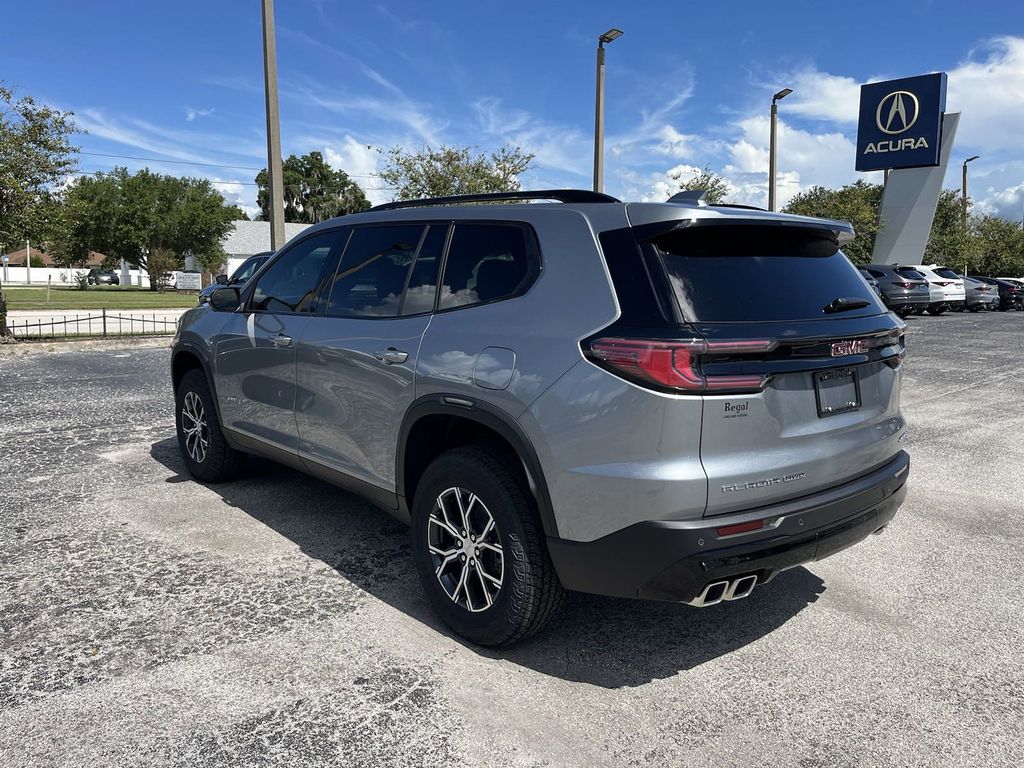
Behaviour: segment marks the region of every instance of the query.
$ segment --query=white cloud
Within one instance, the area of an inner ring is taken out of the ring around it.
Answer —
[[[186,121],[190,122],[195,120],[198,117],[204,117],[213,114],[215,110],[214,108],[206,109],[197,109],[186,107],[185,109]]]
[[[812,119],[848,124],[855,123],[858,115],[860,92],[860,84],[855,78],[824,73],[812,68],[804,68],[780,79],[793,89],[793,93],[779,103],[779,110],[786,113]]]
[[[1022,148],[1021,134],[1024,123],[1024,37],[1001,37],[993,40],[950,72],[947,101],[947,111],[960,111],[962,115],[957,138],[958,142],[984,151],[1005,150],[1020,152]],[[979,52],[983,54],[982,58],[974,60],[973,55]]]
[[[977,197],[977,206],[983,212],[997,215],[1018,222],[1024,220],[1024,182],[1016,185],[1000,189],[990,187]]]
[[[382,182],[378,177],[378,169],[381,156],[377,150],[368,144],[360,142],[350,135],[346,135],[340,144],[334,143],[325,146],[323,153],[326,162],[335,169],[343,170],[352,177],[364,191],[371,203],[378,204],[392,200],[393,192],[382,188]]]

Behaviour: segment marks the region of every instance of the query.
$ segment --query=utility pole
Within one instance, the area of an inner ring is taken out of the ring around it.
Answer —
[[[285,236],[283,196],[283,187],[277,71],[273,0],[262,0],[263,42],[268,156],[268,172],[269,178],[268,191],[270,215],[271,247],[276,251],[284,245]]]
[[[793,92],[791,88],[784,88],[773,95],[770,111],[770,135],[769,158],[769,193],[768,210],[774,212],[776,208],[777,145],[777,102]]]
[[[967,227],[968,219],[968,163],[980,157],[976,155],[968,158],[962,163],[962,186],[961,191],[962,195],[961,199],[962,209],[962,227],[961,231],[963,240],[964,276],[968,274],[968,231]]]
[[[604,45],[613,41],[623,34],[621,30],[613,28],[599,36],[599,42],[597,51],[596,91],[595,114],[594,172],[593,187],[595,192],[603,192],[603,156],[604,134],[604,91],[605,69],[605,52]]]

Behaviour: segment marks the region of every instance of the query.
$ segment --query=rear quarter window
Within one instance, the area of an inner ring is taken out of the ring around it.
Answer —
[[[707,225],[678,230],[660,238],[655,242],[683,320],[705,322],[753,322],[802,320],[835,317],[823,309],[837,298],[866,300],[866,306],[842,312],[843,317],[869,316],[885,311],[856,268],[839,249],[837,241],[829,231],[752,225]]]

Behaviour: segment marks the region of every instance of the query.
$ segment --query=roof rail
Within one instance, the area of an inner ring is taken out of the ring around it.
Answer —
[[[616,203],[621,201],[607,194],[585,190],[559,189],[554,190],[520,191],[497,193],[487,193],[449,196],[390,202],[372,207],[369,211],[382,211],[416,207],[439,206],[454,204],[526,200],[556,200],[563,203]]]

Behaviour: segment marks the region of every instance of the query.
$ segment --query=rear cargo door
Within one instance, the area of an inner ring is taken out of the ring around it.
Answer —
[[[700,456],[709,481],[707,515],[753,508],[827,489],[869,472],[894,457],[904,426],[899,413],[900,362],[902,358],[902,322],[891,316],[840,250],[833,234],[765,226],[707,226],[681,232],[659,239],[656,247],[682,318],[707,341],[710,352],[701,359],[704,374],[715,376],[762,374],[767,382],[762,392],[739,394],[704,394]],[[765,344],[721,344],[730,341],[761,341]]]

